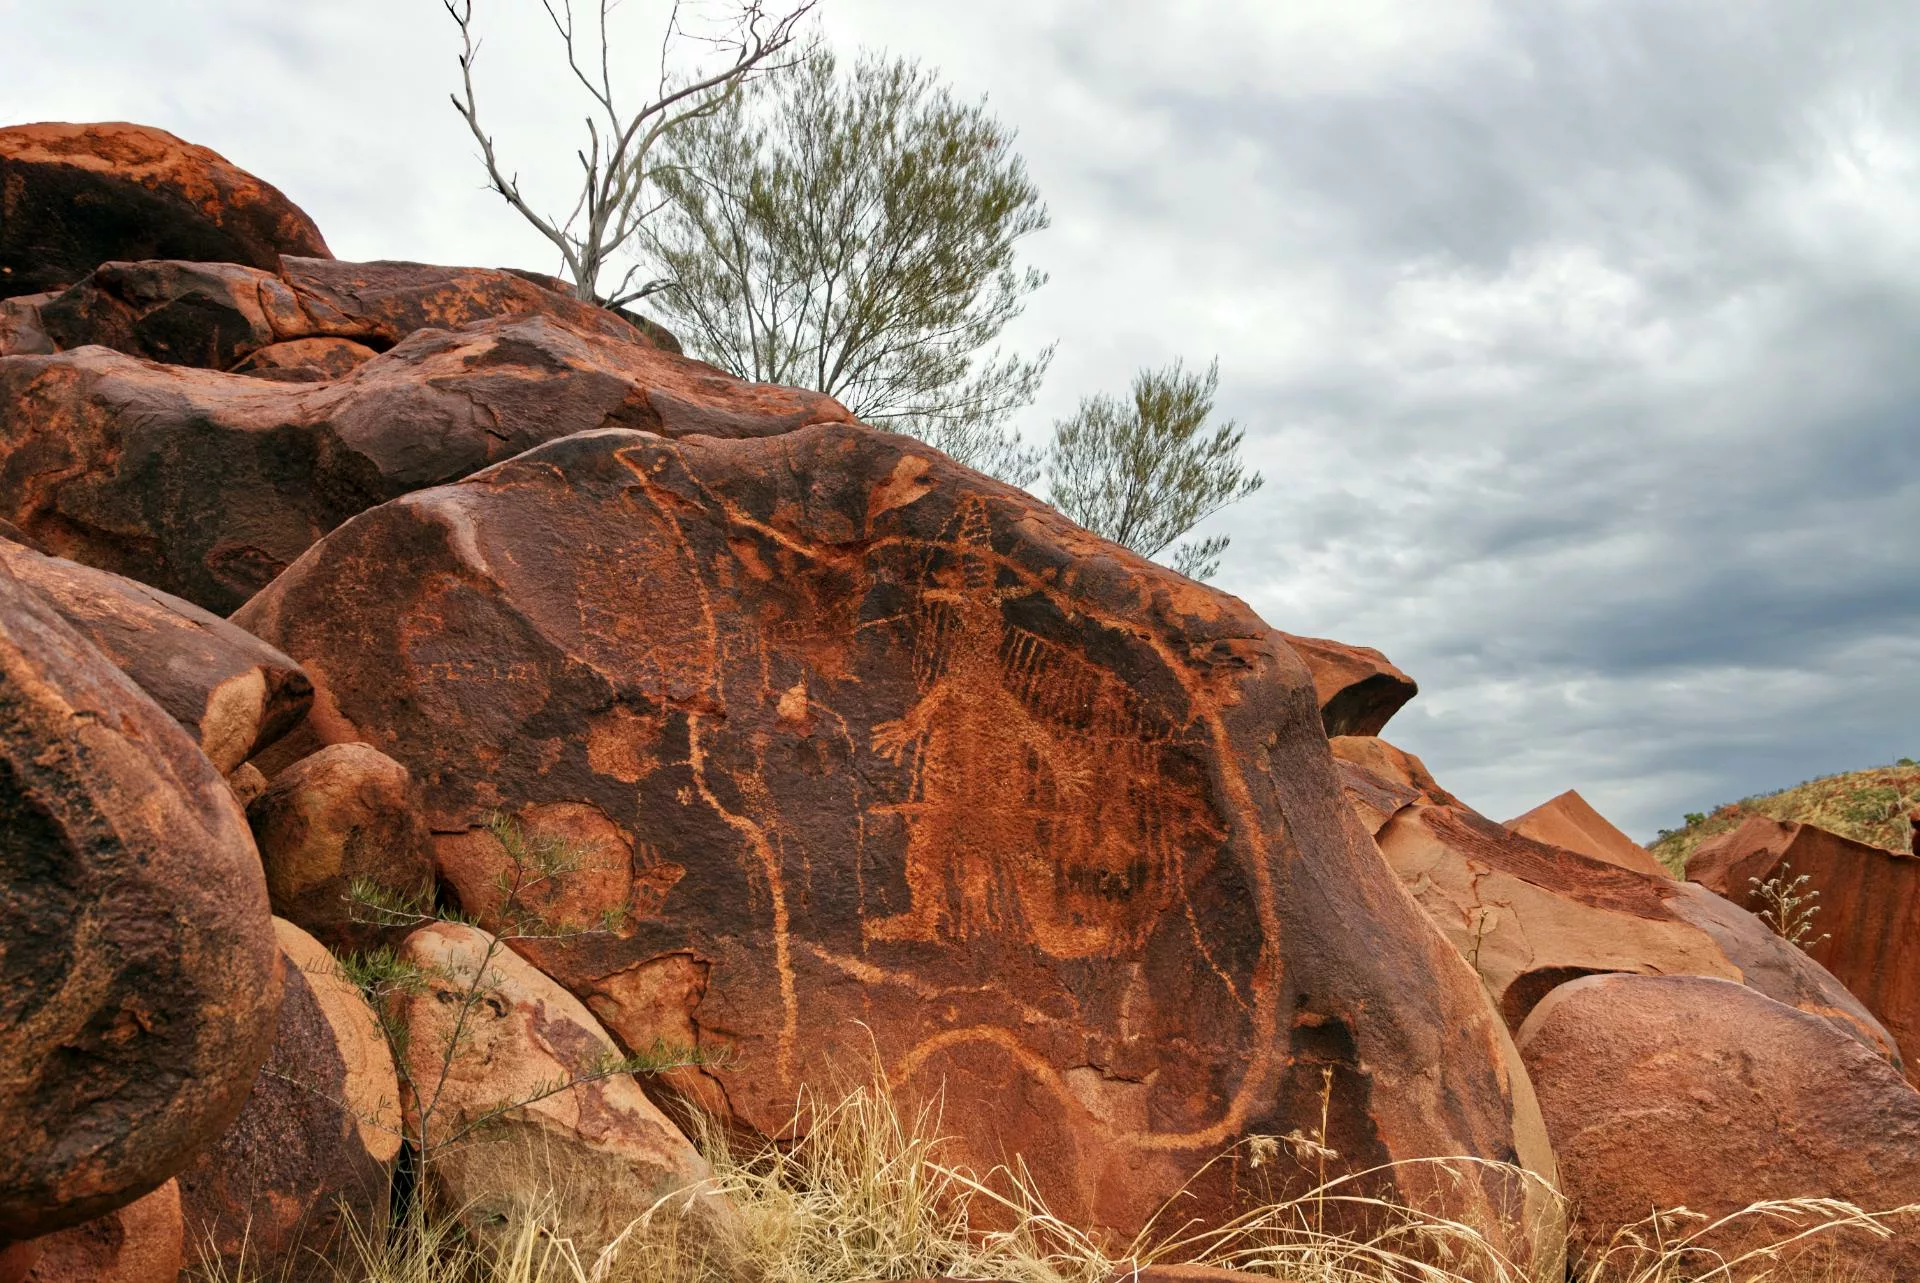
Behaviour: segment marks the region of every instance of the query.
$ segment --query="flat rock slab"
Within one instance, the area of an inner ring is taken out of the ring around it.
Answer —
[[[188,731],[220,772],[229,773],[301,721],[312,700],[312,684],[289,658],[244,630],[186,601],[117,574],[50,557],[0,537],[0,565],[38,595]]]
[[[108,260],[171,259],[238,263],[273,271],[281,254],[325,257],[330,253],[313,222],[278,190],[233,165],[218,154],[152,127],[113,122],[89,124],[41,123],[0,128],[0,297],[67,287]]]
[[[1713,1221],[1765,1200],[1833,1197],[1876,1213],[1920,1203],[1920,1096],[1894,1068],[1826,1021],[1776,1002],[1748,987],[1708,978],[1611,975],[1584,979],[1558,988],[1536,1008],[1517,1037],[1555,1144],[1580,1246],[1593,1253],[1653,1212],[1685,1207]],[[1883,1242],[1855,1233],[1811,1239],[1805,1253],[1789,1253],[1785,1277],[1874,1279],[1905,1283],[1920,1279],[1920,1210],[1889,1221],[1894,1237]],[[1698,1254],[1682,1263],[1687,1276],[1736,1256],[1790,1236],[1792,1223],[1745,1217],[1696,1239]],[[1687,1221],[1668,1240],[1698,1231],[1707,1222]],[[1755,1260],[1733,1277],[1756,1275],[1764,1262]]]
[[[613,424],[670,435],[766,435],[851,417],[838,403],[817,393],[740,382],[696,361],[536,316],[481,322],[457,333],[424,330],[331,383],[287,383],[146,362],[94,346],[48,356],[0,357],[0,516],[52,553],[148,583],[217,613],[230,613],[329,530],[369,507],[412,490],[451,481],[546,440]]]
[[[423,789],[447,877],[469,910],[493,915],[510,858],[487,818],[504,813],[531,838],[564,841],[579,867],[534,906],[562,926],[614,926],[569,942],[517,946],[585,1001],[628,1049],[691,1043],[722,1061],[673,1079],[683,1093],[766,1135],[782,1131],[803,1087],[828,1092],[880,1061],[909,1099],[943,1098],[956,1158],[985,1169],[1017,1151],[1074,1224],[1134,1229],[1183,1186],[1182,1216],[1224,1217],[1269,1176],[1282,1186],[1307,1174],[1212,1161],[1250,1137],[1319,1129],[1353,1167],[1419,1156],[1481,1155],[1550,1169],[1509,1044],[1478,983],[1398,886],[1341,803],[1309,673],[1242,604],[1088,535],[1033,498],[972,473],[906,436],[831,424],[758,440],[603,431],[556,441],[459,483],[387,503],[328,536],[235,618],[299,658],[321,690],[308,731],[325,740],[365,739],[406,765]],[[1518,1209],[1507,1183],[1491,1175],[1429,1192],[1470,1219]]]
[[[242,813],[218,772],[178,724],[35,594],[0,566],[0,1137],[0,1238],[35,1238],[106,1214],[162,1184],[224,1130],[238,1111],[269,1047],[282,986],[260,865]]]
[[[1687,878],[1755,913],[1768,907],[1756,882],[1809,878],[1801,892],[1818,892],[1808,927],[1807,954],[1839,978],[1884,1024],[1901,1049],[1910,1077],[1920,1073],[1920,856],[1876,847],[1809,825],[1755,816],[1733,831],[1701,844],[1687,863]]]
[[[1506,822],[1505,827],[1522,836],[1635,870],[1652,876],[1667,877],[1667,872],[1649,852],[1608,821],[1575,790],[1568,790],[1520,816]]]

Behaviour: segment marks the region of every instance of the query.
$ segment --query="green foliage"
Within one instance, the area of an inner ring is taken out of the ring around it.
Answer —
[[[1005,424],[1010,413],[1030,403],[1052,354],[1049,348],[1030,360],[992,346],[1045,276],[1015,262],[1016,241],[1047,225],[1047,215],[1006,130],[978,103],[961,103],[929,72],[909,60],[863,54],[844,75],[834,55],[821,49],[795,70],[762,82],[667,136],[654,174],[664,205],[645,226],[645,248],[672,285],[655,303],[695,354],[743,378],[809,387],[833,395],[865,422],[918,435],[963,462],[1023,486],[1037,477],[1038,460]]]
[[[1670,872],[1683,877],[1686,863],[1700,843],[1730,832],[1755,815],[1812,824],[1852,839],[1896,851],[1909,850],[1914,836],[1906,815],[1920,805],[1920,765],[1904,757],[1891,765],[1822,777],[1788,788],[1724,804],[1707,813],[1687,813],[1684,828],[1662,830],[1649,850]]]
[[[1205,431],[1218,383],[1217,360],[1202,374],[1188,373],[1179,360],[1163,370],[1144,370],[1134,379],[1130,400],[1104,395],[1085,398],[1074,416],[1056,425],[1048,466],[1049,495],[1055,505],[1076,522],[1147,557],[1156,557],[1208,516],[1260,489],[1264,478],[1243,468],[1237,457],[1244,431],[1231,420]],[[1170,562],[1175,569],[1196,579],[1208,579],[1218,570],[1218,556],[1229,544],[1228,536],[1215,536],[1177,546]]]

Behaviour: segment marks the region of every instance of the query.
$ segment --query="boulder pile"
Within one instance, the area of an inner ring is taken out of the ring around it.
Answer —
[[[583,304],[532,273],[332,260],[304,214],[212,153],[135,126],[0,129],[0,896],[0,1130],[24,1140],[0,1156],[0,1268],[170,1279],[183,1241],[276,1277],[328,1278],[353,1223],[372,1233],[409,1198],[458,1216],[482,1240],[539,1203],[591,1251],[658,1207],[720,1252],[736,1221],[688,1134],[703,1115],[736,1136],[789,1139],[845,1083],[878,1072],[908,1108],[939,1102],[951,1160],[981,1172],[1017,1160],[1063,1220],[1121,1241],[1167,1211],[1209,1225],[1347,1174],[1366,1195],[1473,1225],[1517,1263],[1549,1269],[1565,1249],[1557,1188],[1581,1195],[1575,1246],[1591,1251],[1668,1197],[1702,1208],[1735,1187],[1653,1182],[1630,1101],[1686,1091],[1661,1066],[1688,1063],[1723,1097],[1729,1055],[1775,1055],[1747,1107],[1792,1109],[1835,1074],[1818,1127],[1761,1194],[1887,1203],[1920,1188],[1900,997],[1848,976],[1870,929],[1848,927],[1831,971],[1710,886],[1674,881],[1574,793],[1503,827],[1479,816],[1379,733],[1416,686],[1375,650],[1276,632],[1240,602],[1093,537],[1041,502],[804,390],[748,384],[686,357],[658,327]],[[1723,1105],[1687,1095],[1658,1145],[1722,1123]],[[1582,1078],[1595,1038],[1617,1061],[1605,1095]],[[1849,1242],[1859,1262],[1918,1279],[1908,1258]],[[1851,1128],[1896,1128],[1871,1155],[1839,1154]],[[1863,890],[1833,917],[1870,918],[1887,900]]]

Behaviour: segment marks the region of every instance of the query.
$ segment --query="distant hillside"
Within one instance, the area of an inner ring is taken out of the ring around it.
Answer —
[[[1910,850],[1911,832],[1907,817],[1920,802],[1920,764],[1911,758],[1901,758],[1895,764],[1815,779],[1794,787],[1721,805],[1709,813],[1687,814],[1685,827],[1666,831],[1647,849],[1676,876],[1683,873],[1686,860],[1702,841],[1734,829],[1753,815],[1813,824],[1848,837],[1894,850]]]

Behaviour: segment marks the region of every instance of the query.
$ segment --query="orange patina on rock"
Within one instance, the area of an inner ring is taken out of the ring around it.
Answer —
[[[687,1039],[715,1057],[687,1090],[767,1135],[786,1127],[802,1088],[827,1089],[879,1059],[909,1099],[944,1094],[956,1158],[984,1169],[1017,1152],[1074,1223],[1131,1231],[1183,1187],[1181,1214],[1216,1218],[1307,1173],[1249,1165],[1248,1137],[1318,1129],[1353,1168],[1422,1156],[1487,1155],[1552,1170],[1510,1044],[1478,983],[1396,883],[1341,802],[1309,673],[1243,605],[1086,534],[1026,495],[978,476],[907,437],[836,423],[759,438],[742,403],[732,439],[608,430],[555,441],[458,483],[383,504],[314,546],[235,619],[304,661],[322,689],[314,736],[364,739],[405,763],[423,788],[445,875],[485,918],[498,911],[499,813],[524,834],[563,834],[587,852],[578,881],[539,900],[568,922],[611,912],[616,929],[515,947],[589,1003],[630,1050]],[[1520,1211],[1521,1194],[1491,1171],[1457,1186],[1417,1167],[1382,1179],[1485,1224]]]
[[[1687,878],[1757,913],[1769,907],[1760,887],[1770,881],[1808,878],[1800,893],[1818,892],[1806,929],[1806,953],[1837,976],[1884,1024],[1901,1049],[1910,1076],[1920,1072],[1920,930],[1920,856],[1874,847],[1810,825],[1754,816],[1732,832],[1702,843],[1687,863]]]
[[[216,153],[156,128],[119,122],[83,124],[49,122],[0,128],[0,296],[26,294],[69,285],[109,259],[175,259],[239,263],[273,271],[281,254],[327,257],[327,246],[311,220],[275,188],[238,168]]]

